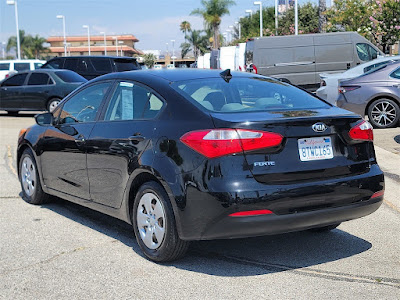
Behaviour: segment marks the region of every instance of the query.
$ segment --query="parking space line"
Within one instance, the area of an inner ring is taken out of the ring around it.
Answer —
[[[7,145],[7,162],[8,166],[12,172],[17,178],[18,176],[17,172],[12,164],[13,160],[12,154],[11,147],[10,145]]]

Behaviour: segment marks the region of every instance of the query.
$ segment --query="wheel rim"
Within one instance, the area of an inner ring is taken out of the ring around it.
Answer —
[[[159,198],[155,194],[151,193],[145,193],[141,198],[139,202],[136,221],[139,234],[141,239],[147,248],[151,249],[155,249],[159,248],[163,241],[165,236],[165,228],[166,224],[165,211],[162,203]]]
[[[52,101],[49,105],[49,112],[53,112],[56,107],[57,107],[60,102],[59,100],[56,100]]]
[[[382,101],[375,104],[372,109],[371,112],[372,121],[379,125],[384,127],[390,125],[395,121],[397,112],[396,113],[396,108],[390,102],[386,101]]]
[[[35,191],[36,187],[36,172],[35,167],[31,158],[29,157],[25,157],[22,163],[21,178],[24,191],[28,196],[32,196]]]

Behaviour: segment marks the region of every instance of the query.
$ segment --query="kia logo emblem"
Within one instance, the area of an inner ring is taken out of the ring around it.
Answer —
[[[323,132],[328,128],[324,123],[320,122],[317,123],[316,122],[313,126],[312,124],[312,129],[316,132]]]

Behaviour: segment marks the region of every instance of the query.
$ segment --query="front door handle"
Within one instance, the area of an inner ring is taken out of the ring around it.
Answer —
[[[135,134],[129,137],[128,139],[133,142],[136,143],[136,144],[145,140],[145,137],[143,136],[139,133],[135,133]]]
[[[75,143],[79,146],[83,145],[85,142],[86,141],[83,135],[79,135],[75,140]]]
[[[397,84],[393,85],[393,87],[398,88],[400,88],[400,84]]]

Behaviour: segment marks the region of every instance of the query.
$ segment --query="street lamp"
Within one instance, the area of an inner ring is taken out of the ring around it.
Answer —
[[[172,57],[171,57],[173,60],[173,64],[175,67],[175,57],[176,59],[174,52],[174,46],[175,40],[171,40],[172,46]]]
[[[2,58],[5,59],[5,47],[6,43],[4,42],[0,43],[2,44]]]
[[[119,42],[117,43],[121,45],[121,57],[123,56],[123,53],[122,46],[123,48],[122,44],[125,42],[121,41],[117,41]]]
[[[103,34],[104,40],[104,52],[106,56],[107,54],[107,50],[106,37],[106,33],[104,32],[100,32],[100,34]]]
[[[58,19],[62,19],[63,23],[63,34],[64,42],[63,40],[64,48],[64,56],[67,56],[67,52],[66,37],[66,31],[65,20],[65,16],[63,15],[57,15],[56,18]]]
[[[230,29],[228,29],[226,30],[227,36],[227,43],[230,43],[232,39],[232,34]]]
[[[231,25],[229,26],[228,27],[231,32],[231,43],[233,39],[234,28],[235,27]]]
[[[239,26],[238,27],[239,41],[241,38],[241,26],[240,19],[242,18],[239,18],[239,21],[236,21],[235,24]]]
[[[15,7],[15,16],[16,22],[17,40],[17,58],[20,59],[21,59],[20,41],[19,27],[18,20],[18,14],[17,1],[15,0],[8,0],[5,2],[9,5],[14,5]]]
[[[260,1],[256,1],[252,3],[255,5],[259,5],[260,7],[260,37],[264,36],[263,35],[262,30],[263,25],[262,22],[263,24],[262,20],[263,22],[262,17],[262,2]],[[274,1],[277,2],[277,0]]]
[[[116,56],[118,56],[118,37],[116,36],[112,38],[117,41],[115,43],[116,47]]]
[[[253,14],[252,10],[249,9],[244,11],[249,14],[250,14],[250,17],[252,17],[252,12]]]
[[[295,35],[298,35],[298,0],[295,0]]]
[[[90,29],[88,25],[83,25],[82,27],[87,29],[88,41],[88,53],[89,57],[91,55],[90,40]]]

